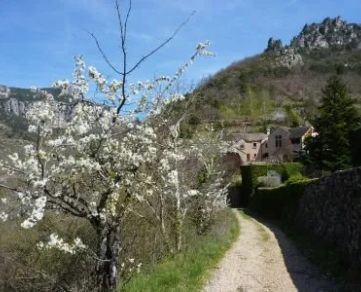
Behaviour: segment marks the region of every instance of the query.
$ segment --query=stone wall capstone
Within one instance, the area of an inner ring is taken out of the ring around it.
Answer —
[[[337,172],[328,176],[324,177],[307,187],[304,194],[300,199],[296,216],[296,224],[311,233],[322,241],[335,247],[345,254],[352,261],[357,261],[361,264],[361,167],[351,169]]]

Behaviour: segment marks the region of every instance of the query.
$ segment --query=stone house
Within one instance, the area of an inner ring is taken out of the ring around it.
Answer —
[[[269,133],[268,140],[263,144],[262,155],[262,160],[269,159],[277,160],[282,161],[292,160],[293,156],[303,149],[304,143],[305,138],[309,135],[315,135],[313,127],[298,127],[292,128],[282,127],[273,128]]]
[[[241,133],[235,138],[235,142],[232,147],[233,153],[238,155],[241,165],[247,164],[253,161],[261,161],[263,153],[262,152],[262,145],[267,139],[267,134],[263,133]]]
[[[305,138],[309,135],[315,135],[313,127],[297,127],[293,128],[283,127],[277,127],[267,131],[267,133],[238,133],[236,137],[232,137],[233,142],[232,149],[228,154],[228,161],[232,161],[238,166],[259,161],[270,162],[292,161],[296,154],[303,149]]]

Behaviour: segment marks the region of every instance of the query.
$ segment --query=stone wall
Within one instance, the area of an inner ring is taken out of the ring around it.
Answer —
[[[349,256],[349,260],[361,262],[361,167],[338,172],[324,177],[308,186],[304,194],[299,202],[296,218],[296,224],[307,230],[324,242],[333,246]]]

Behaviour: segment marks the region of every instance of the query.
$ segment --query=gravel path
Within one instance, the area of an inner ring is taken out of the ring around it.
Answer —
[[[204,292],[257,292],[261,291],[288,292],[296,291],[307,292],[323,292],[336,291],[336,287],[317,272],[317,271],[296,248],[290,240],[276,227],[270,225],[266,226],[252,218],[245,218],[237,211],[235,211],[240,222],[241,234],[239,238],[220,263],[213,273],[212,277],[205,287]]]

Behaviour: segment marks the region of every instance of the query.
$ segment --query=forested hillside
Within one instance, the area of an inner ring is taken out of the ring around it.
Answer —
[[[342,74],[353,96],[361,101],[361,26],[356,24],[349,24],[338,17],[334,19],[327,18],[320,23],[306,25],[298,36],[294,37],[289,46],[283,46],[280,40],[269,39],[267,48],[260,54],[234,63],[202,82],[194,92],[192,105],[193,113],[183,127],[185,135],[190,135],[197,125],[212,123],[218,128],[235,129],[245,131],[265,131],[266,127],[274,125],[282,125],[289,126],[304,125],[315,115],[318,102],[321,95],[321,90],[325,85],[328,78],[333,74]]]

